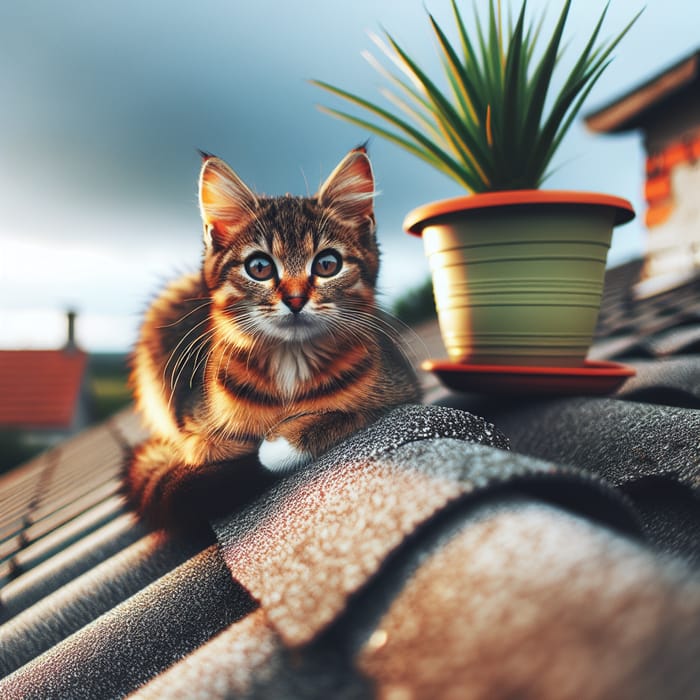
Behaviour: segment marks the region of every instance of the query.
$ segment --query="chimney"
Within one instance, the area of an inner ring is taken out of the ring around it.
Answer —
[[[64,349],[67,351],[72,351],[77,350],[77,344],[75,338],[75,322],[77,315],[76,311],[72,310],[68,310],[66,314],[67,320],[67,340]]]

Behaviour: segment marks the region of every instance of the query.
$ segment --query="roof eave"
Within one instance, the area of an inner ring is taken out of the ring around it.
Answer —
[[[682,60],[598,110],[585,117],[585,124],[593,131],[603,133],[618,133],[639,128],[644,125],[644,117],[646,113],[678,92],[700,79],[700,50]]]

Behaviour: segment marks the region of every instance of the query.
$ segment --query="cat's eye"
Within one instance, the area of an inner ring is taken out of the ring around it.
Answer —
[[[314,259],[312,266],[312,274],[322,277],[330,277],[336,275],[341,270],[342,264],[342,259],[339,253],[333,250],[327,250],[318,254]]]
[[[253,279],[257,281],[265,281],[271,279],[276,273],[276,269],[274,264],[270,257],[261,253],[255,253],[246,259],[244,264],[247,274]]]

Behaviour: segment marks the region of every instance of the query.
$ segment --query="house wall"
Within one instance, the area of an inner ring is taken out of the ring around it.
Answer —
[[[668,218],[661,224],[651,227],[646,242],[646,260],[644,278],[672,275],[684,275],[692,272],[700,267],[700,161],[694,163],[680,164],[673,169],[670,176],[672,202]]]
[[[646,261],[643,273],[643,279],[684,277],[700,268],[700,95],[694,90],[679,95],[663,104],[663,110],[656,110],[645,126],[645,147],[648,155],[647,166],[646,197],[649,207],[645,218],[649,231],[646,244]]]
[[[650,157],[661,151],[674,142],[700,129],[700,94],[695,94],[700,88],[689,90],[663,101],[660,105],[650,111],[641,127],[644,131],[644,145],[647,153]]]

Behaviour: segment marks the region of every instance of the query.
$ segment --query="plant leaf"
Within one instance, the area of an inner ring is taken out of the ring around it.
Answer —
[[[364,56],[393,89],[381,91],[396,111],[392,112],[358,96],[321,81],[311,82],[383,121],[389,128],[347,113],[325,108],[326,112],[375,133],[441,170],[472,191],[537,187],[551,173],[549,163],[597,81],[609,65],[612,52],[639,17],[641,11],[611,40],[600,42],[601,31],[608,12],[609,0],[566,75],[553,96],[553,76],[570,43],[562,39],[573,0],[564,0],[554,27],[539,50],[545,19],[544,11],[533,24],[527,20],[527,0],[523,0],[517,13],[502,14],[501,0],[490,0],[482,19],[473,0],[476,29],[468,31],[455,0],[450,0],[461,46],[462,56],[432,15],[428,13],[448,87],[438,86],[398,43],[385,31],[385,40],[373,35],[373,40],[391,63],[388,69],[368,53]]]
[[[485,140],[479,140],[465,128],[456,109],[427,76],[389,35],[386,35],[393,49],[425,89],[427,97],[434,104],[433,113],[439,126],[443,127],[446,135],[450,140],[461,159],[472,162],[474,168],[488,184],[489,178],[487,172],[489,161],[489,149],[485,144]]]
[[[455,0],[451,0],[453,12],[462,44],[464,70],[471,76],[475,86],[475,95],[484,95],[485,89],[484,87],[485,79],[482,68],[477,59],[477,55],[468,34]],[[485,108],[485,104],[480,105],[474,105],[476,113],[476,119],[479,120],[479,115]]]
[[[412,117],[434,136],[438,140],[442,140],[442,135],[438,134],[435,125],[429,122],[425,115],[426,113],[432,116],[433,106],[428,103],[425,98],[410,86],[382,66],[375,58],[372,54],[366,51],[363,55],[373,68],[383,76],[386,80],[395,85],[420,107],[424,111],[422,113],[413,109],[407,104],[387,91],[381,93],[393,102],[401,104],[401,109],[407,113],[410,112]]]
[[[389,112],[357,96],[322,81],[312,80],[312,83],[363,108],[380,117],[408,135],[414,143],[373,124],[343,112],[323,107],[323,111],[367,129],[383,137],[388,139],[425,159],[425,155],[443,161],[450,172],[458,175],[459,181],[470,189],[482,190],[484,185],[474,170],[468,170],[469,161],[460,163],[454,160],[450,155],[413,127]]]
[[[500,158],[509,158],[514,165],[522,161],[524,144],[518,139],[519,127],[522,111],[523,92],[526,86],[526,76],[523,69],[525,64],[523,37],[525,9],[526,4],[524,1],[515,27],[511,33],[508,45],[504,75],[503,95],[499,150],[502,154]]]
[[[593,45],[602,25],[608,6],[606,6],[592,36],[582,53],[581,57],[572,70],[561,91],[555,100],[548,116],[540,131],[533,153],[532,162],[539,163],[538,168],[543,173],[590,92],[611,61],[609,57],[612,51],[637,20],[641,12],[636,15],[620,33],[606,45],[594,50]]]
[[[420,113],[387,89],[383,89],[381,93],[384,97],[420,125],[432,138],[436,142],[444,141],[442,135],[431,122]]]
[[[535,143],[544,108],[546,97],[549,89],[554,68],[556,64],[559,46],[570,7],[571,0],[566,0],[554,32],[532,79],[527,98],[528,106],[528,114],[523,129],[523,138],[525,142]]]
[[[428,13],[429,20],[436,35],[446,63],[446,71],[448,78],[455,88],[456,96],[463,108],[465,118],[478,125],[478,115],[472,98],[478,97],[478,90],[474,82],[464,69],[454,49],[444,33],[432,15]]]

